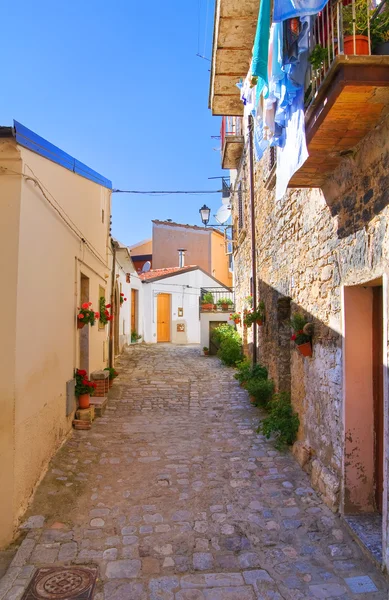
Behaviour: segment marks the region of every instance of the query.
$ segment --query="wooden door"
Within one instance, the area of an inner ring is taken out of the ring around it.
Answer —
[[[135,331],[138,332],[137,329],[137,310],[138,294],[137,290],[133,289],[131,289],[131,333]]]
[[[374,449],[375,469],[375,497],[377,510],[382,513],[383,490],[384,476],[384,430],[383,426],[384,418],[383,387],[383,302],[382,287],[373,287],[373,387],[374,409],[375,447]]]
[[[170,294],[158,294],[157,299],[157,342],[170,342]]]

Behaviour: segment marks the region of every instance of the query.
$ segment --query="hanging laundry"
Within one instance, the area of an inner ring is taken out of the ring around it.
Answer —
[[[273,22],[278,22],[293,18],[314,15],[322,11],[328,0],[274,0],[273,18]]]
[[[304,91],[301,87],[297,94],[290,109],[290,117],[286,125],[285,132],[285,142],[283,147],[278,148],[277,155],[276,200],[280,200],[286,192],[290,179],[294,174],[304,163],[308,156],[308,152],[306,144],[305,129],[304,98]]]
[[[270,9],[270,0],[262,0],[260,4],[259,14],[253,50],[252,67],[252,75],[258,77],[257,88],[257,99],[268,82],[268,62],[269,42],[271,22]]]

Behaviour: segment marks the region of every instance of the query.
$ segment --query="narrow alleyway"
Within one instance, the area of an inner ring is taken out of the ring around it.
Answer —
[[[388,599],[388,585],[379,571],[365,557],[350,537],[339,519],[326,508],[310,487],[308,478],[290,455],[277,452],[271,443],[255,432],[259,411],[250,405],[247,394],[233,378],[233,370],[221,366],[217,358],[200,357],[198,347],[148,346],[138,345],[130,348],[119,363],[120,376],[112,389],[108,408],[104,416],[95,420],[91,431],[75,431],[55,457],[27,515],[27,534],[6,576],[0,582],[0,599],[20,600],[35,567],[52,565],[98,565],[99,571],[94,600],[277,600],[370,598],[380,600]]]

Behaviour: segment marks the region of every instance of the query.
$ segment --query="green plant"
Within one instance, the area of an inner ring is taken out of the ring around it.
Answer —
[[[236,322],[237,321],[241,322],[241,313],[239,312],[235,312],[230,314],[230,319]]]
[[[90,324],[92,327],[95,323],[96,319],[100,318],[100,314],[98,312],[94,312],[90,307],[92,306],[92,302],[87,302],[82,304],[78,311],[79,311],[77,317],[78,321],[83,324]]]
[[[253,399],[253,403],[257,406],[261,406],[266,407],[272,397],[274,393],[274,381],[270,379],[250,378],[245,386],[249,394]]]
[[[263,322],[265,318],[265,305],[263,301],[260,301],[258,304],[257,309],[252,309],[251,311],[247,312],[244,318],[244,323],[247,327],[251,327],[254,322],[261,321]]]
[[[253,298],[250,294],[249,296],[245,297],[244,301],[246,306],[249,306],[247,307],[252,308],[253,304]]]
[[[134,343],[138,341],[138,340],[142,338],[142,336],[138,334],[134,329],[131,333],[131,342]]]
[[[309,56],[309,61],[314,69],[317,70],[321,68],[325,61],[328,57],[328,51],[319,44],[317,44],[312,51],[310,57]]]
[[[229,298],[220,298],[217,302],[217,304],[218,306],[225,305],[231,306],[233,303],[231,299]]]
[[[124,297],[124,293],[120,293],[120,305],[121,305],[126,301],[128,300],[126,299],[128,298]]]
[[[355,5],[355,34],[367,36],[368,34],[368,22],[373,11],[369,10],[369,13],[366,0],[355,0],[354,7]],[[342,18],[343,20],[343,30],[344,36],[352,36],[354,32],[353,25],[353,3],[343,6]]]
[[[103,370],[105,370],[109,371],[109,379],[112,380],[116,378],[119,375],[117,371],[112,367],[108,367]]]
[[[235,328],[227,323],[225,323],[213,329],[211,334],[211,338],[214,344],[219,347],[223,339],[230,338],[234,338],[240,340],[240,337]]]
[[[233,376],[242,384],[247,382],[252,379],[267,379],[268,375],[268,371],[264,366],[259,363],[252,365],[251,360],[245,359],[237,363],[237,373]]]
[[[370,32],[372,45],[373,49],[381,43],[389,41],[389,6],[387,1],[384,6],[380,5],[374,10],[370,23]]]
[[[207,292],[202,296],[201,301],[201,303],[204,304],[214,304],[214,300],[213,295],[211,292]]]
[[[263,433],[266,438],[270,438],[272,434],[276,434],[276,447],[281,448],[287,445],[291,445],[295,442],[300,422],[297,414],[293,409],[289,393],[282,392],[274,395],[268,406],[269,414],[260,424],[258,428],[258,432]]]
[[[203,350],[204,352],[208,352],[209,350],[209,348],[205,346],[204,345]]]
[[[242,358],[242,342],[240,338],[239,339],[228,337],[221,341],[220,347],[217,354],[223,363],[229,366],[233,366],[237,364]]]
[[[110,315],[110,314],[108,309],[111,308],[111,305],[106,303],[105,297],[100,297],[99,304],[99,319],[101,324],[105,325],[110,321],[114,318]]]
[[[93,396],[96,388],[96,383],[91,382],[88,378],[87,373],[85,370],[76,369],[74,375],[76,380],[75,391],[75,396],[80,396],[86,394]]]
[[[300,345],[311,341],[311,337],[303,332],[304,328],[307,323],[306,319],[302,313],[297,312],[292,316],[290,321],[292,329],[294,330],[294,334],[291,336],[291,340],[295,341],[296,345]]]

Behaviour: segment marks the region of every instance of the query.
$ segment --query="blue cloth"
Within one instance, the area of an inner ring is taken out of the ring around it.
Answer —
[[[271,21],[270,16],[270,0],[262,0],[260,4],[259,14],[253,50],[252,69],[252,75],[258,77],[256,96],[259,98],[261,92],[268,82],[268,60],[269,42]]]
[[[328,0],[274,0],[273,18],[273,22],[280,22],[295,17],[300,17],[314,15],[321,11],[327,3]]]

